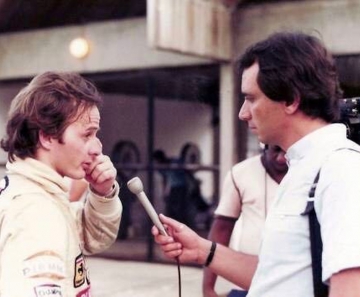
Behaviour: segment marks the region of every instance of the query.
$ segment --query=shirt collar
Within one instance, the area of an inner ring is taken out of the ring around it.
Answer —
[[[34,181],[39,184],[47,191],[51,193],[59,193],[68,192],[69,188],[65,181],[63,177],[59,175],[56,171],[47,165],[33,158],[28,157],[23,159],[16,157],[14,163],[7,162],[6,167],[8,171],[7,174],[18,174],[24,176],[29,179]]]
[[[286,158],[290,164],[298,161],[315,149],[317,151],[321,151],[325,153],[340,147],[344,146],[344,141],[347,141],[346,134],[346,129],[345,125],[341,124],[329,124],[310,133],[305,136],[296,142],[288,149],[286,154]]]

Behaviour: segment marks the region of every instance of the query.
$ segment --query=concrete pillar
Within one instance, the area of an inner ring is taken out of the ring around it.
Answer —
[[[245,158],[247,142],[247,128],[245,123],[241,122],[238,118],[239,109],[242,103],[239,98],[239,79],[236,73],[235,65],[232,62],[227,64],[223,64],[220,68],[220,116],[221,120],[220,125],[220,183],[222,183],[227,172],[234,164]]]

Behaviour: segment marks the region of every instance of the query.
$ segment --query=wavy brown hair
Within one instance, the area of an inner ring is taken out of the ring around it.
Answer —
[[[66,128],[72,123],[86,110],[94,106],[100,107],[102,103],[102,98],[93,84],[76,73],[70,72],[46,72],[33,78],[31,82],[19,92],[12,102],[10,107],[6,129],[6,135],[1,141],[1,146],[8,154],[8,158],[10,162],[14,161],[15,156],[23,159],[27,157],[34,157],[38,146],[40,130],[46,135],[56,138],[62,143],[62,136]]]

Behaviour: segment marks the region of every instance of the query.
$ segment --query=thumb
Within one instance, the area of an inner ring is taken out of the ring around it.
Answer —
[[[179,232],[184,229],[184,224],[176,220],[162,214],[160,214],[159,217],[162,223],[166,225],[166,226],[171,228],[171,230],[172,228],[174,233]]]

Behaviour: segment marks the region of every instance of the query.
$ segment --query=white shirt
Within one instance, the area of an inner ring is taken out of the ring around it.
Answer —
[[[360,173],[360,153],[346,149],[336,150],[343,147],[354,148],[360,151],[360,147],[346,138],[346,130],[343,124],[332,124],[317,130],[301,139],[290,147],[286,154],[289,164],[289,171],[279,186],[277,196],[267,218],[259,260],[259,265],[252,283],[248,297],[308,297],[313,296],[313,290],[308,217],[301,215],[305,208],[309,191],[317,172],[321,167],[321,173],[315,197],[315,207],[321,227],[324,250],[323,255],[323,280],[329,280],[332,274],[344,269],[352,267],[360,267],[360,185],[359,181]]]
[[[215,214],[233,218],[236,219],[241,218],[241,224],[236,223],[233,230],[231,247],[239,251],[249,254],[258,255],[260,247],[261,238],[266,216],[269,208],[273,201],[276,191],[278,187],[278,183],[268,174],[261,162],[261,154],[247,159],[233,166],[232,170],[234,181],[232,180],[231,171],[228,172],[225,178],[222,189],[222,194],[217,208]],[[235,188],[234,182],[238,189]]]

